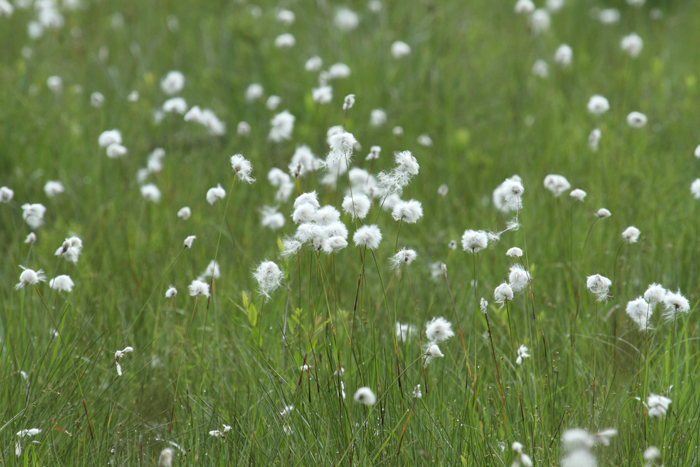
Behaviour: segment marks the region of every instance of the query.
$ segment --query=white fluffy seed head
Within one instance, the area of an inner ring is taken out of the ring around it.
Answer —
[[[517,258],[519,258],[523,256],[523,250],[517,247],[512,247],[506,252],[506,256]]]
[[[178,211],[177,216],[179,218],[183,220],[188,220],[191,216],[191,210],[189,207],[185,206]]]
[[[596,216],[601,219],[607,218],[611,216],[611,212],[607,209],[605,208],[601,208],[596,212]]]
[[[475,254],[484,249],[488,246],[488,237],[486,232],[482,231],[466,230],[462,237],[462,244],[463,250]]]
[[[245,183],[251,183],[255,181],[255,179],[251,177],[252,167],[251,163],[240,154],[235,155],[231,156],[230,161],[232,168],[236,174],[236,177],[241,181]]]
[[[423,215],[423,210],[420,202],[416,200],[411,200],[407,201],[403,201],[397,202],[393,209],[392,214],[393,220],[409,223],[416,223]]]
[[[177,294],[177,290],[174,286],[170,285],[166,291],[165,296],[167,298],[175,298]]]
[[[67,275],[60,275],[50,280],[49,284],[50,288],[60,291],[71,292],[74,284],[71,278]]]
[[[370,388],[366,387],[360,387],[356,392],[353,397],[356,402],[366,405],[370,406],[376,404],[376,397]]]
[[[217,184],[217,187],[210,188],[207,192],[206,197],[207,202],[212,205],[217,201],[224,198],[226,194],[225,190],[221,186],[220,184]]]
[[[587,277],[587,287],[596,297],[597,301],[603,301],[609,298],[609,290],[612,284],[611,280],[599,274],[595,274]]]
[[[454,332],[452,329],[452,324],[442,317],[435,317],[426,324],[426,336],[431,343],[439,343],[445,341],[454,336]]]
[[[667,292],[665,288],[658,284],[652,282],[648,287],[644,294],[644,299],[653,306],[657,303],[662,302]]]
[[[390,264],[393,269],[399,269],[403,265],[409,265],[416,259],[417,255],[415,251],[411,249],[402,248],[402,249],[389,259]]]
[[[608,100],[604,97],[600,95],[593,95],[589,100],[587,105],[587,109],[589,113],[596,115],[600,115],[604,113],[609,110],[610,106]]]
[[[510,286],[515,293],[519,292],[526,288],[529,283],[531,278],[529,273],[524,269],[522,265],[516,263],[511,266],[509,274],[509,280]]]
[[[586,192],[578,188],[573,190],[570,193],[570,197],[574,200],[576,200],[582,202],[584,201],[587,194]]]
[[[188,287],[190,295],[195,297],[200,296],[204,296],[209,297],[210,293],[209,288],[209,284],[206,283],[200,280],[193,280],[191,284]]]
[[[382,239],[382,233],[377,225],[365,225],[358,229],[353,236],[354,244],[359,247],[364,246],[374,251],[379,245]]]
[[[570,184],[566,178],[560,175],[554,174],[550,174],[545,177],[544,182],[544,187],[553,193],[555,197],[558,197],[567,190],[571,188]]]
[[[622,236],[624,240],[631,244],[637,242],[640,235],[640,230],[633,226],[630,226],[622,232]]]
[[[277,265],[277,264],[271,261],[262,261],[254,271],[253,276],[259,284],[259,292],[269,299],[270,297],[270,293],[274,292],[281,284],[284,274]]]
[[[367,215],[371,206],[371,202],[367,196],[363,194],[358,193],[351,195],[345,196],[342,203],[342,207],[345,213],[349,215],[354,219],[357,218],[364,219]]]
[[[508,283],[504,282],[495,288],[494,292],[494,296],[495,302],[501,305],[508,301],[512,301],[513,297],[513,291],[511,287],[510,287]]]
[[[184,248],[192,248],[193,243],[196,238],[196,236],[188,236],[184,241]]]

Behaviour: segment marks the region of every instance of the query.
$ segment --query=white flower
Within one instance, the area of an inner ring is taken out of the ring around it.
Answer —
[[[366,156],[365,160],[375,160],[379,158],[381,152],[381,148],[382,147],[374,145],[376,146],[371,146],[370,153]]]
[[[549,14],[546,10],[542,9],[536,9],[531,15],[529,19],[529,23],[531,30],[535,33],[541,33],[546,32],[549,28],[551,24],[551,19]]]
[[[166,448],[161,451],[159,458],[158,465],[160,467],[172,467],[172,463],[174,452],[173,448]]]
[[[572,428],[564,431],[562,435],[562,446],[565,451],[584,449],[586,450],[592,448],[595,444],[595,438],[585,430],[578,428]]]
[[[217,280],[220,276],[220,270],[218,262],[211,260],[207,267],[202,275],[202,277],[212,277]]]
[[[253,101],[258,99],[263,96],[264,91],[261,85],[257,83],[252,83],[254,84],[249,85],[245,93],[245,101]]]
[[[448,193],[449,189],[447,185],[445,184],[443,184],[438,187],[438,195],[444,198]]]
[[[272,142],[279,142],[291,139],[295,120],[294,116],[286,110],[275,115],[270,121],[271,127],[268,137]]]
[[[98,138],[98,143],[100,147],[106,147],[112,144],[122,144],[122,139],[121,132],[116,129],[111,130],[103,131]]]
[[[587,107],[588,112],[596,115],[600,115],[604,113],[609,110],[610,106],[608,100],[604,97],[600,95],[593,95],[589,100]]]
[[[127,148],[117,143],[113,143],[106,147],[106,154],[108,157],[113,159],[122,157],[128,153]]]
[[[167,113],[177,113],[183,115],[186,113],[188,107],[186,102],[184,98],[179,97],[175,97],[165,101],[162,107],[162,110]]]
[[[342,63],[338,63],[331,65],[328,71],[328,79],[341,79],[346,78],[351,74],[351,69],[346,64]]]
[[[128,102],[129,102],[133,103],[138,101],[139,99],[139,95],[138,91],[134,90],[133,89],[127,97]]]
[[[398,269],[404,264],[409,265],[416,259],[417,255],[415,251],[411,249],[402,248],[402,249],[389,259],[392,269]]]
[[[6,186],[2,186],[1,188],[0,186],[0,202],[3,203],[8,203],[13,199],[14,195],[14,191]]]
[[[396,59],[400,59],[411,54],[411,47],[403,41],[395,41],[391,46],[391,52],[392,56]]]
[[[506,252],[506,256],[519,258],[523,256],[523,250],[517,247],[512,247]]]
[[[142,185],[141,190],[142,195],[147,201],[151,201],[157,203],[159,202],[161,197],[161,193],[157,186],[153,184]]]
[[[173,95],[179,93],[184,88],[185,82],[185,77],[181,72],[177,71],[171,71],[160,81],[161,88],[165,94],[169,95]]]
[[[380,229],[375,225],[365,225],[358,229],[353,236],[354,244],[359,247],[364,246],[374,251],[379,245],[382,239],[382,235]]]
[[[620,43],[620,46],[623,51],[627,53],[630,57],[635,58],[640,54],[643,48],[643,40],[636,33],[632,33],[628,35],[623,37]]]
[[[30,232],[27,236],[24,243],[28,244],[32,244],[36,242],[37,241],[37,237],[35,233],[34,232]]]
[[[532,74],[538,77],[543,78],[547,78],[549,73],[549,67],[546,61],[542,60],[543,59],[539,59],[534,62],[532,69]]]
[[[571,188],[570,184],[566,178],[560,175],[550,174],[545,177],[544,182],[544,187],[553,193],[555,197],[558,197],[567,190]]]
[[[359,21],[359,17],[356,13],[352,11],[347,8],[339,8],[336,13],[334,21],[335,25],[342,31],[349,31],[353,30],[358,27]]]
[[[149,155],[147,165],[147,171],[153,173],[158,173],[162,171],[163,167],[163,160],[166,154],[164,148],[157,148]]]
[[[346,239],[342,236],[339,236],[335,236],[329,237],[323,240],[322,248],[325,253],[329,254],[338,252],[343,249],[347,247],[348,243]]]
[[[290,239],[286,239],[282,240],[283,249],[284,248],[280,254],[282,258],[287,259],[297,254],[301,249],[302,243],[296,240]]]
[[[403,324],[399,322],[395,322],[395,332],[397,339],[401,341],[401,342],[405,342],[409,339],[417,334],[417,329],[415,325],[407,324]]]
[[[649,417],[662,417],[666,415],[666,412],[672,402],[672,400],[663,396],[658,395],[650,393],[647,399],[648,413]]]
[[[387,120],[387,115],[385,111],[381,109],[372,109],[370,116],[370,125],[374,127],[378,127],[384,125]]]
[[[177,294],[177,290],[174,286],[170,285],[168,289],[166,290],[165,297],[168,298],[175,298]]]
[[[423,215],[423,211],[421,203],[416,200],[410,200],[408,201],[403,201],[397,202],[393,209],[392,216],[396,221],[403,221],[407,223],[416,223]]]
[[[462,244],[463,250],[475,254],[488,246],[488,237],[486,232],[482,231],[466,230],[462,237]]]
[[[355,102],[355,95],[353,94],[349,94],[344,98],[343,109],[344,110],[346,111],[353,107],[353,106]]]
[[[596,213],[596,217],[603,219],[611,216],[611,212],[605,208],[600,208]]]
[[[354,395],[354,401],[370,406],[376,404],[376,397],[370,388],[366,387],[360,387]]]
[[[306,61],[305,66],[305,70],[308,71],[312,72],[316,72],[320,70],[323,64],[323,60],[318,56],[313,56]]]
[[[104,104],[105,98],[103,94],[99,92],[93,92],[90,97],[92,107],[99,108]]]
[[[35,436],[42,432],[42,430],[37,428],[33,428],[31,429],[27,429],[19,431],[16,435],[17,436],[21,438]]]
[[[661,453],[659,449],[654,446],[651,446],[645,450],[643,454],[643,459],[648,462],[651,462],[657,460],[661,458]]]
[[[673,319],[678,313],[688,313],[690,309],[689,301],[683,296],[680,291],[675,293],[667,291],[663,299],[663,303],[665,310],[664,319],[669,320]]]
[[[592,293],[596,295],[597,301],[603,301],[607,299],[610,286],[612,285],[612,281],[605,277],[597,274],[587,277],[587,287]]]
[[[74,284],[71,278],[67,275],[59,275],[49,281],[50,288],[60,291],[71,292]]]
[[[259,292],[264,295],[269,299],[270,297],[270,293],[274,292],[281,284],[283,277],[283,273],[275,263],[271,261],[263,261],[256,269],[253,274],[253,276],[259,284]]]
[[[577,449],[568,453],[562,458],[561,463],[561,467],[597,467],[597,463],[594,455],[587,449]]]
[[[653,312],[652,306],[641,296],[636,299],[628,302],[626,309],[627,315],[638,325],[640,330],[644,331],[649,329],[649,324],[648,322]]]
[[[597,128],[596,128],[590,132],[588,139],[588,143],[589,147],[592,151],[597,151],[602,134],[601,130]]]
[[[203,115],[202,111],[200,107],[195,105],[185,113],[184,118],[185,121],[190,122],[202,123]]]
[[[43,225],[43,219],[46,209],[43,205],[38,203],[36,204],[22,204],[23,214],[23,218],[32,229],[36,229]]]
[[[426,336],[431,343],[439,343],[445,341],[454,336],[454,332],[452,329],[452,324],[442,317],[437,317],[426,323]]]
[[[554,62],[558,64],[563,67],[566,67],[571,65],[573,57],[573,52],[570,46],[566,44],[562,44],[556,50],[553,58]]]
[[[420,384],[417,384],[413,391],[413,394],[412,394],[414,398],[418,399],[422,398],[422,393],[420,388]]]
[[[288,48],[292,47],[297,43],[293,35],[289,33],[285,33],[276,37],[274,43],[277,48]]]
[[[384,194],[385,198],[384,205],[385,209],[392,209],[398,200],[398,196],[393,200],[393,204],[387,205],[390,195],[400,195],[405,187],[409,184],[413,176],[417,175],[420,167],[416,159],[409,150],[394,153],[396,167],[389,172],[382,172],[378,175],[379,181],[379,187]]]
[[[518,0],[514,6],[514,10],[516,14],[529,14],[535,11],[535,6],[532,0]]]
[[[251,129],[250,125],[246,122],[242,121],[238,123],[237,128],[237,134],[242,136],[246,136],[250,134],[251,130]]]
[[[429,147],[432,146],[433,142],[429,135],[427,134],[422,134],[418,136],[417,141],[418,144],[425,147]]]
[[[700,178],[698,178],[691,183],[691,192],[693,195],[695,199],[700,199]]]
[[[312,89],[312,98],[314,102],[321,104],[327,104],[331,102],[333,97],[333,90],[331,86],[320,86],[322,87]]]
[[[14,11],[14,9],[13,5],[6,0],[0,0],[0,17],[4,16],[9,17],[11,17]]]
[[[583,202],[587,194],[586,192],[578,188],[573,190],[570,193],[570,197],[575,200],[577,200]]]
[[[351,215],[353,219],[357,218],[364,219],[368,214],[371,204],[369,198],[363,194],[352,194],[344,197],[342,207],[346,214]]]
[[[297,224],[302,224],[306,223],[313,222],[316,218],[317,209],[311,204],[304,203],[295,208],[292,217],[293,221]]]
[[[196,238],[196,236],[188,236],[184,241],[184,248],[192,248],[193,243]]]
[[[177,216],[179,218],[183,220],[187,220],[190,218],[191,214],[191,210],[189,207],[185,206],[178,211]]]
[[[231,156],[230,161],[232,168],[236,174],[238,179],[245,183],[251,183],[256,180],[250,176],[252,171],[252,167],[251,163],[247,160],[240,154],[235,155]]]
[[[633,111],[627,115],[627,122],[630,127],[635,128],[641,128],[646,125],[647,121],[647,116],[637,111]]]
[[[261,211],[262,215],[261,226],[269,228],[274,231],[284,226],[285,222],[285,218],[281,213],[277,212],[276,208],[268,206],[264,206]]]
[[[55,253],[55,256],[63,257],[68,261],[77,264],[82,248],[82,242],[80,238],[74,236],[65,240],[61,247],[58,248]]]
[[[516,263],[510,267],[509,280],[510,286],[514,292],[518,292],[526,288],[529,283],[531,278],[529,273],[519,264]]]
[[[444,357],[444,355],[439,348],[437,344],[429,343],[425,349],[424,355],[425,359],[424,366],[425,368],[433,358],[437,358]]]
[[[513,292],[512,288],[507,284],[509,283],[504,282],[495,288],[494,293],[495,302],[501,305],[508,301],[512,301],[513,297]]]
[[[50,76],[47,80],[46,84],[49,89],[53,92],[57,94],[62,92],[63,86],[62,78],[58,76]]]
[[[59,181],[49,181],[44,185],[44,190],[46,194],[49,198],[56,196],[56,195],[64,192],[63,184]]]
[[[218,200],[224,198],[226,194],[225,190],[222,188],[220,184],[217,184],[217,187],[210,188],[207,192],[206,197],[207,202],[212,205]]]
[[[400,126],[395,126],[392,130],[392,134],[397,137],[401,137],[404,133],[404,131],[402,127]]]
[[[124,350],[119,350],[115,351],[115,363],[118,376],[122,376],[122,370],[121,366],[119,362],[125,355],[127,353],[133,352],[133,348],[129,346],[128,346],[123,349]]]
[[[522,345],[518,348],[517,353],[516,364],[521,365],[523,361],[523,359],[528,358],[531,356],[527,353],[529,349],[524,345]]]
[[[622,232],[622,236],[624,240],[631,244],[632,243],[636,243],[640,235],[640,230],[633,226],[630,226]]]
[[[658,284],[652,282],[648,287],[644,294],[644,299],[652,306],[658,303],[662,302],[667,292],[665,288]]]
[[[482,297],[480,300],[480,311],[484,314],[488,313],[487,312],[488,302]]]
[[[209,284],[199,280],[193,280],[191,284],[188,286],[189,292],[191,296],[204,296],[209,297],[210,293],[209,288]]]
[[[278,21],[286,25],[290,25],[294,23],[295,21],[295,16],[294,12],[291,11],[286,9],[280,9],[277,13],[276,17],[277,21]]]
[[[619,22],[620,18],[620,14],[619,10],[612,8],[607,8],[609,9],[604,9],[600,11],[598,17],[599,21],[603,24],[610,25]]]
[[[352,158],[354,145],[358,143],[353,134],[346,132],[341,132],[332,135],[329,138],[330,151],[326,158],[325,167],[328,172],[335,175],[344,173]]]

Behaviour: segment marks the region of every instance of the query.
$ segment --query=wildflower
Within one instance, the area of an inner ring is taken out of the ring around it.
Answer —
[[[547,62],[541,59],[539,59],[534,62],[532,69],[532,74],[538,77],[543,78],[547,78],[549,73],[549,68]]]
[[[42,432],[42,429],[34,428],[30,428],[32,429],[25,429],[20,431],[15,435],[21,438],[28,437],[32,437],[37,435]]]
[[[445,184],[443,184],[438,187],[438,195],[444,198],[448,193],[449,189],[447,185]]]
[[[636,58],[641,53],[643,46],[643,40],[636,33],[632,33],[628,35],[623,37],[620,43],[620,48],[632,58]]]
[[[636,243],[640,235],[640,230],[633,226],[630,226],[622,232],[622,236],[624,240],[631,244]]]
[[[383,200],[382,208],[386,211],[392,211],[396,204],[401,201],[401,199],[397,194],[393,193],[385,197]]]
[[[283,273],[275,263],[271,261],[263,261],[256,269],[253,275],[259,285],[259,292],[264,295],[269,299],[270,297],[270,293],[274,292],[281,284],[283,277]]]
[[[549,28],[551,23],[551,19],[549,14],[546,10],[542,9],[536,9],[531,15],[529,19],[529,23],[531,30],[535,33],[541,33],[546,32]]]
[[[328,71],[328,78],[333,79],[341,79],[346,78],[351,74],[351,69],[346,64],[342,63],[338,63],[331,65]]]
[[[132,347],[128,346],[121,350],[117,350],[115,353],[115,363],[117,371],[118,376],[122,376],[122,369],[120,364],[120,360],[124,357],[126,353],[130,353],[134,350]]]
[[[139,95],[138,91],[134,90],[133,89],[127,97],[128,102],[129,102],[133,103],[138,101],[139,99]]]
[[[693,195],[695,199],[700,199],[700,178],[698,178],[691,183],[691,192]]]
[[[286,110],[277,114],[276,114],[270,122],[272,126],[269,133],[268,139],[274,142],[279,142],[291,139],[295,118],[292,114]]]
[[[689,301],[681,294],[680,289],[675,293],[667,291],[663,299],[663,303],[665,310],[664,319],[669,320],[674,318],[679,313],[688,313],[690,309]]]
[[[402,248],[400,251],[390,258],[390,264],[393,269],[399,269],[403,264],[410,265],[414,261],[417,256],[416,252],[411,249]]]
[[[318,56],[313,56],[306,61],[305,66],[305,70],[308,71],[312,72],[316,72],[320,70],[323,64],[323,60]]]
[[[356,194],[345,196],[343,200],[342,206],[345,213],[351,215],[353,219],[357,218],[364,219],[367,215],[369,211],[371,203],[368,197],[363,194]]]
[[[220,278],[220,271],[219,264],[215,260],[211,260],[207,267],[202,275],[202,277],[212,277],[216,279]]]
[[[381,147],[376,145],[371,147],[370,152],[366,157],[365,160],[375,160],[379,158],[381,150]]]
[[[466,230],[462,237],[462,246],[463,250],[475,254],[488,246],[488,237],[486,232],[482,231]]]
[[[619,22],[620,18],[620,14],[619,10],[612,8],[608,8],[600,11],[598,17],[599,21],[603,24],[610,25]]]
[[[177,113],[183,115],[187,112],[187,104],[184,98],[179,97],[175,97],[165,101],[162,107],[162,110],[167,113]]]
[[[99,92],[93,92],[90,97],[92,107],[99,108],[104,104],[105,98],[103,94]]]
[[[331,86],[320,86],[322,87],[312,89],[312,98],[314,102],[321,104],[327,104],[331,102],[333,97],[333,91]]]
[[[181,72],[177,71],[171,71],[160,81],[161,88],[165,94],[170,95],[174,95],[180,92],[184,88],[185,82],[185,77]]]
[[[71,278],[67,275],[60,275],[50,280],[49,284],[50,288],[60,291],[71,292],[74,284]]]
[[[55,256],[63,257],[68,261],[77,264],[82,248],[82,242],[80,238],[74,236],[65,240],[61,247],[58,248],[55,253]]]
[[[282,240],[283,249],[280,254],[282,258],[287,259],[297,254],[300,250],[303,244],[297,240],[289,239]]]
[[[161,452],[158,463],[158,467],[172,467],[172,463],[174,452],[173,448],[164,448]]]
[[[562,435],[562,446],[565,451],[583,449],[591,449],[595,444],[595,438],[585,430],[577,428],[572,428],[574,429],[565,430]]]
[[[61,93],[63,89],[63,85],[62,78],[58,76],[50,76],[47,80],[46,84],[49,89],[56,94],[57,94]]]
[[[293,221],[298,224],[303,223],[308,223],[314,221],[316,214],[317,210],[313,205],[309,204],[302,204],[296,207],[292,215]]]
[[[354,395],[354,401],[370,406],[376,404],[376,397],[370,388],[366,387],[360,387]]]
[[[514,292],[518,292],[526,288],[529,283],[531,278],[529,273],[519,264],[517,263],[511,266],[509,276],[509,280],[510,286]]]
[[[454,336],[451,323],[442,317],[437,317],[429,321],[426,325],[426,336],[431,343],[440,343]]]
[[[292,47],[297,43],[293,35],[289,33],[285,33],[276,37],[274,43],[277,48],[288,48]]]
[[[627,122],[630,127],[635,128],[640,128],[646,125],[647,121],[646,115],[636,111],[634,111],[627,115]]]
[[[35,285],[46,280],[46,277],[43,270],[36,271],[20,266],[24,271],[20,274],[20,282],[15,286],[15,290],[22,288],[26,285]]]
[[[106,147],[106,154],[109,158],[113,159],[120,158],[126,155],[128,151],[126,147],[117,143],[113,143]]]
[[[556,50],[553,58],[554,62],[558,64],[563,67],[567,67],[571,65],[573,57],[573,52],[570,46],[566,44],[562,44]]]
[[[374,251],[379,245],[382,239],[382,234],[377,225],[366,225],[358,228],[353,237],[355,245],[359,247],[364,246]]]
[[[425,134],[421,134],[417,139],[417,143],[421,145],[421,146],[428,147],[432,146],[433,142],[429,135]]]
[[[14,191],[6,186],[2,186],[1,188],[0,186],[0,203],[8,203],[13,199],[14,195]]]
[[[252,167],[251,163],[247,160],[240,154],[235,155],[231,156],[230,160],[232,167],[235,172],[238,179],[245,183],[251,183],[256,180],[250,176],[252,171]]]
[[[425,359],[424,366],[425,368],[433,358],[439,358],[444,356],[444,355],[439,348],[437,344],[429,343],[426,348],[424,355]]]
[[[212,205],[218,200],[224,198],[226,194],[225,190],[222,188],[220,184],[217,184],[217,187],[210,188],[207,192],[206,197],[207,202]]]
[[[392,134],[397,137],[401,137],[404,133],[404,131],[402,127],[400,126],[395,126],[392,130]]]
[[[201,123],[203,118],[203,114],[201,108],[195,105],[185,113],[184,118],[185,122],[194,122]]]
[[[281,213],[277,212],[275,208],[268,206],[264,206],[262,210],[262,217],[261,224],[263,227],[267,227],[274,231],[284,226],[285,222],[285,218]]]
[[[355,102],[355,95],[353,94],[349,94],[344,98],[343,109],[344,110],[346,111],[353,107],[353,106]]]
[[[513,247],[506,251],[506,256],[519,258],[523,256],[523,252],[520,248],[516,247]]]
[[[242,121],[238,123],[237,128],[237,134],[242,136],[246,136],[250,134],[251,130],[251,129],[250,125],[246,122]]]
[[[654,446],[651,446],[645,450],[643,454],[643,458],[646,462],[645,466],[646,465],[651,465],[655,461],[661,459],[661,453],[659,449]]]
[[[157,203],[159,202],[161,197],[161,193],[157,186],[153,184],[148,184],[141,187],[141,191],[142,195],[147,201],[151,201]]]
[[[411,54],[411,47],[403,41],[395,41],[391,46],[391,53],[394,59],[400,59]]]
[[[514,10],[516,14],[529,14],[535,11],[535,6],[532,0],[518,0],[514,6]]]
[[[166,154],[164,149],[160,148],[156,148],[148,157],[147,169],[149,172],[156,173],[161,172],[163,168],[163,160]]]
[[[561,463],[561,467],[596,467],[597,465],[595,457],[588,449],[578,449],[572,451],[568,453],[562,458]]]
[[[644,294],[644,299],[652,306],[658,303],[662,302],[667,292],[665,288],[658,284],[652,282],[648,287]]]
[[[416,200],[410,200],[408,201],[401,201],[395,204],[392,214],[392,217],[397,221],[404,221],[408,223],[416,223],[423,215],[423,211],[421,203]]]
[[[204,296],[209,297],[210,293],[209,288],[209,284],[206,283],[200,280],[193,280],[191,284],[188,287],[190,295],[196,297],[200,296]]]
[[[590,132],[588,139],[588,143],[589,147],[592,151],[597,151],[602,134],[601,130],[597,128],[596,128]]]
[[[660,418],[666,415],[666,412],[671,404],[672,400],[663,396],[658,395],[650,393],[647,399],[648,413],[649,417],[656,417]]]
[[[480,300],[480,311],[484,314],[488,313],[487,312],[488,302],[482,297]]]
[[[353,30],[358,27],[359,21],[359,17],[356,13],[352,11],[347,8],[339,8],[336,13],[334,20],[335,25],[339,29],[343,31],[349,31]]]
[[[335,235],[324,239],[322,246],[323,251],[328,254],[336,253],[343,249],[347,247],[348,243],[346,239],[343,236]]]
[[[601,219],[607,218],[611,216],[611,212],[605,208],[600,208],[596,213],[596,217],[600,218]]]
[[[122,144],[122,139],[121,132],[116,129],[111,130],[103,131],[98,138],[98,143],[100,147],[106,147],[112,144]]]
[[[191,248],[194,240],[196,239],[196,236],[188,236],[184,241],[184,248]]]
[[[596,295],[598,301],[603,301],[607,299],[610,286],[612,285],[612,281],[605,277],[598,274],[587,277],[587,287],[592,293]]]
[[[508,301],[512,301],[513,297],[513,292],[512,288],[507,284],[509,283],[504,282],[495,288],[494,293],[495,301],[501,305]]]
[[[179,218],[183,220],[187,220],[190,218],[191,214],[191,210],[189,207],[185,206],[178,211],[177,216]]]
[[[422,393],[420,388],[420,384],[417,384],[415,388],[414,389],[412,394],[414,398],[418,399],[422,398]]]
[[[178,292],[176,288],[172,285],[170,285],[166,291],[165,296],[167,298],[175,298]]]
[[[648,321],[653,312],[652,307],[644,298],[640,297],[636,299],[628,302],[626,309],[627,314],[633,322],[639,326],[640,331],[645,331],[649,329],[649,325]]]
[[[524,190],[520,177],[513,177],[505,180],[500,186],[503,203],[500,210],[505,212],[512,211],[519,211],[522,207],[522,197]]]
[[[36,229],[41,226],[42,226],[44,222],[43,219],[46,209],[43,205],[38,203],[36,204],[26,204],[22,205],[23,213],[23,218],[32,229]]]
[[[554,174],[550,174],[545,177],[544,182],[544,187],[553,193],[555,197],[558,197],[567,190],[571,188],[571,186],[567,179],[563,176]]]
[[[570,197],[575,200],[577,200],[583,202],[587,194],[586,192],[578,188],[573,190],[570,193]]]
[[[249,85],[245,93],[245,101],[253,101],[258,99],[263,96],[264,91],[261,85],[257,83],[252,83],[254,84]]]
[[[521,365],[523,361],[523,359],[531,357],[528,353],[529,349],[524,345],[522,345],[518,348],[517,353],[516,364]]]
[[[601,444],[605,446],[609,446],[611,438],[617,435],[618,431],[614,428],[610,428],[601,431],[593,435],[593,438],[597,444]]]
[[[415,325],[407,324],[403,324],[397,321],[395,325],[395,329],[396,337],[402,342],[406,342],[410,338],[417,334],[417,329]]]
[[[600,95],[593,95],[589,100],[587,107],[588,112],[596,115],[600,115],[604,113],[609,110],[610,106],[608,100],[604,97]]]
[[[37,237],[35,233],[34,232],[30,232],[27,236],[24,243],[28,244],[32,244],[36,242],[37,241]]]

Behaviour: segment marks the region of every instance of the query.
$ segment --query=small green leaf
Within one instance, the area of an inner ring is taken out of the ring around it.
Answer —
[[[258,314],[257,310],[254,304],[250,303],[248,309],[248,317],[250,324],[254,327],[256,326]]]

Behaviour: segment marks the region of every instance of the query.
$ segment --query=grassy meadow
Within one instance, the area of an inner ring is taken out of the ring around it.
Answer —
[[[700,119],[700,11],[695,1],[565,0],[560,10],[556,1],[535,0],[538,11],[515,13],[515,0],[306,1],[0,0],[0,187],[0,228],[0,466],[176,465],[313,466],[685,466],[700,465],[700,180]],[[299,230],[323,225],[314,203],[294,202],[300,194],[314,192],[339,232],[288,251]],[[642,317],[628,312],[653,282],[666,289]],[[312,168],[296,178],[287,166],[303,144],[316,156]],[[378,247],[355,244],[355,231],[376,224],[383,237]],[[358,141],[336,165],[320,166],[339,152],[328,146],[332,138]],[[371,201],[365,217],[341,205],[365,192]],[[271,138],[272,119],[290,125],[285,110],[294,116],[292,133]],[[621,50],[621,40],[634,31],[643,41],[642,50]],[[586,109],[592,95],[605,96],[610,110],[596,113]],[[394,197],[382,182],[400,176],[411,181]],[[508,177],[506,206],[498,209],[495,193]],[[72,291],[58,290],[49,281],[69,275]],[[239,153],[253,166],[233,168],[229,157]],[[390,259],[404,247],[411,252],[393,268]],[[532,72],[538,59],[547,62],[547,77]],[[628,123],[634,110],[645,115],[644,124]],[[382,147],[378,159],[365,160],[373,145]],[[207,117],[189,111],[195,105],[214,112]],[[354,93],[355,105],[344,111],[344,97]],[[544,181],[550,173],[566,177],[553,185]],[[520,264],[520,291],[510,272]],[[572,189],[586,191],[582,202],[571,196]],[[63,243],[79,237],[82,249]],[[631,225],[641,233],[623,238]],[[556,53],[566,43],[574,54]],[[505,255],[516,246],[523,256]]]

